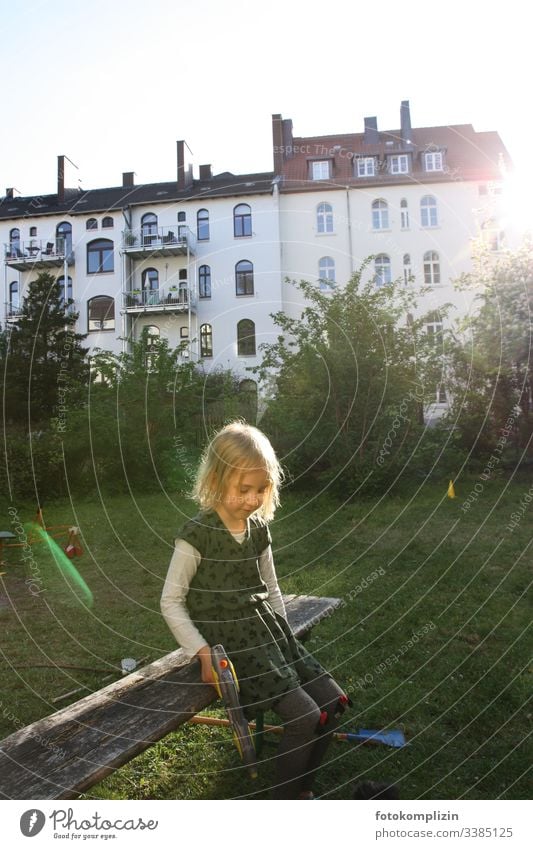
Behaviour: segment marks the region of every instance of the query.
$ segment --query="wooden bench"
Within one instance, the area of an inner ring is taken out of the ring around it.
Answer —
[[[0,742],[0,799],[67,799],[76,797],[204,709],[217,699],[215,689],[201,682],[198,661],[187,661],[182,650],[178,649],[131,674],[59,711],[17,731]],[[341,604],[341,599],[298,596],[286,596],[285,600],[289,622],[298,638],[306,635],[314,625],[329,615]]]

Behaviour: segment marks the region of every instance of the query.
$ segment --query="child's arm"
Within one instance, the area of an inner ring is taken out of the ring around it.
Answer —
[[[201,559],[199,552],[188,543],[183,540],[177,540],[163,589],[160,606],[162,614],[176,640],[189,657],[197,656],[201,662],[202,672],[202,681],[213,684],[210,647],[191,620],[186,604],[186,600],[191,582],[195,575]]]
[[[286,619],[286,612],[284,603],[276,574],[271,546],[270,545],[260,554],[259,561],[259,568],[260,576],[267,586],[269,596],[268,600],[273,610]]]

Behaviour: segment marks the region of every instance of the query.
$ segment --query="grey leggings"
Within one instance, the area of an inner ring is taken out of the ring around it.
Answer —
[[[340,698],[344,693],[330,675],[326,674],[287,693],[274,705],[273,709],[283,722],[284,732],[279,745],[276,761],[276,785],[274,794],[277,799],[296,799],[303,792],[312,791],[315,774],[332,740],[332,733],[339,723],[334,714]],[[328,713],[328,720],[321,733],[316,733],[320,727],[321,710]]]

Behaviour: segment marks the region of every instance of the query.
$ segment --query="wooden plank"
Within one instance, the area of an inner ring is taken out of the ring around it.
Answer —
[[[201,682],[199,662],[187,660],[182,650],[178,649],[160,659],[5,738],[0,744],[0,799],[39,799],[74,798],[205,708],[217,698],[214,688]],[[287,616],[296,635],[301,636],[322,619],[330,615],[340,603],[340,599],[294,596],[286,596]]]

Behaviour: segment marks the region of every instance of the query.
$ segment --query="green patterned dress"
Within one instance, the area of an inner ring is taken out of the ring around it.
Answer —
[[[253,518],[248,519],[244,542],[240,543],[235,540],[215,511],[207,511],[188,521],[177,536],[192,545],[202,556],[196,573],[190,584],[186,602],[191,619],[209,645],[222,644],[233,663],[239,680],[241,702],[248,719],[252,718],[258,710],[269,708],[288,691],[314,679],[326,671],[294,636],[286,620],[272,609],[268,601],[268,590],[260,575],[258,558],[271,542],[268,527]]]

